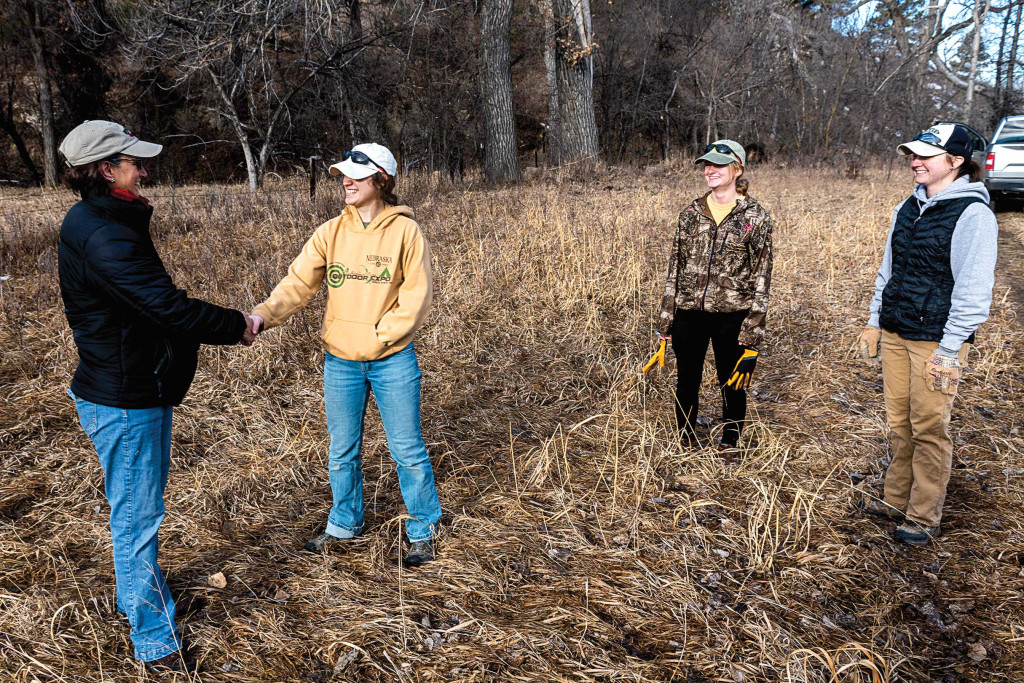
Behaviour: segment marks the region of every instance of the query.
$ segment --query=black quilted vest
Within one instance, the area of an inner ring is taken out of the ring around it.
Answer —
[[[969,204],[984,201],[976,197],[953,199],[935,202],[921,214],[919,199],[911,196],[898,212],[891,240],[892,264],[891,275],[883,291],[879,322],[882,328],[910,340],[940,342],[951,305],[954,280],[950,264],[950,247],[957,220]],[[966,341],[973,344],[974,334]]]

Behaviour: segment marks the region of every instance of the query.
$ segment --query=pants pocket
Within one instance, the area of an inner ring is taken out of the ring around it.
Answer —
[[[88,437],[92,438],[96,431],[98,420],[98,410],[96,404],[80,399],[72,394],[75,404],[80,424]]]

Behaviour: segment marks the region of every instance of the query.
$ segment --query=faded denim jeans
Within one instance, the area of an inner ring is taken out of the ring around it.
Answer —
[[[144,662],[158,659],[181,649],[180,633],[175,625],[175,607],[163,575],[157,563],[159,527],[164,517],[163,495],[167,483],[170,459],[172,408],[124,409],[96,404],[71,395],[75,401],[80,423],[94,445],[105,475],[105,493],[111,509],[110,524],[113,547],[117,606],[128,618],[136,658]]]
[[[432,467],[421,435],[420,416],[420,387],[421,375],[414,349],[412,342],[405,349],[391,356],[375,361],[349,361],[325,353],[324,387],[327,424],[330,435],[329,476],[333,497],[333,505],[328,518],[327,532],[340,538],[353,538],[363,532],[364,507],[361,450],[365,414],[371,389],[378,406],[391,456],[396,463],[400,488],[410,519],[406,519],[406,534],[411,542],[432,539],[441,515]]]

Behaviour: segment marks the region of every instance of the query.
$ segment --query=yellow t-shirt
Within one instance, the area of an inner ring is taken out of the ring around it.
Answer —
[[[713,200],[711,195],[708,195],[707,200],[707,204],[712,217],[716,224],[719,226],[724,219],[733,209],[736,205],[736,200],[728,204],[718,204]]]

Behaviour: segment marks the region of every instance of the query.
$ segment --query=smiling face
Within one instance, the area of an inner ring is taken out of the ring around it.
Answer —
[[[128,191],[136,195],[141,195],[141,181],[148,176],[143,160],[123,155],[116,159],[102,162],[101,173],[110,183],[110,190],[119,189]]]
[[[929,195],[948,186],[956,177],[957,169],[963,162],[963,157],[953,157],[944,153],[935,156],[923,157],[915,154],[911,154],[911,168],[916,183],[925,186]]]
[[[736,179],[741,175],[741,171],[731,164],[727,165],[716,165],[709,162],[704,162],[704,176],[707,184],[710,189],[725,188],[735,184]]]
[[[381,200],[380,190],[374,184],[373,179],[373,175],[366,178],[357,180],[343,175],[343,186],[345,190],[345,201],[346,205],[351,205],[358,209],[361,207],[366,207]]]

